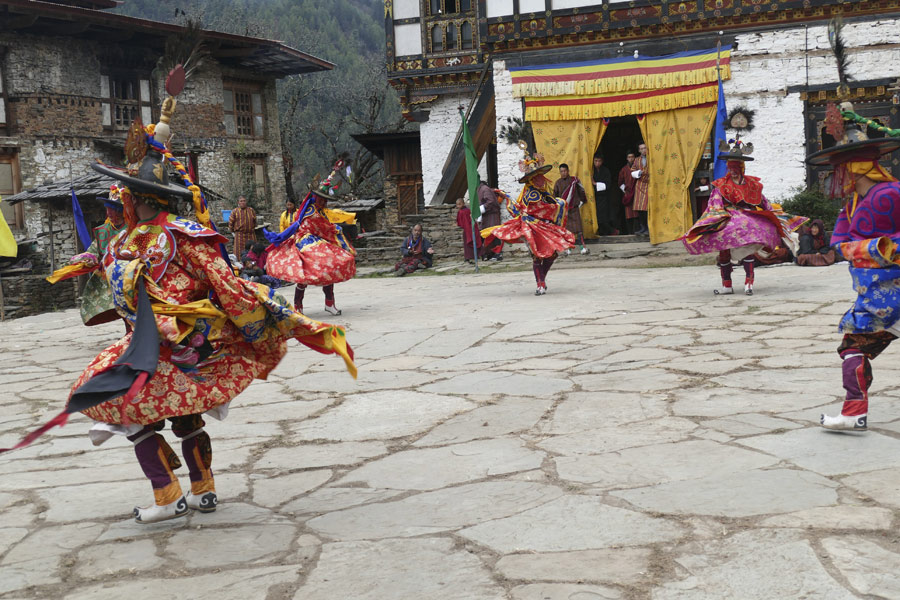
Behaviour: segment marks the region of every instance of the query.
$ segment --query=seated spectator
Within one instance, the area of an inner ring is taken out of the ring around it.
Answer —
[[[823,221],[816,218],[800,236],[797,258],[797,264],[801,266],[827,266],[833,264],[836,260],[836,256],[834,251],[830,246],[826,235]]]
[[[466,206],[463,198],[458,198],[456,202],[457,213],[456,220],[457,226],[462,229],[464,256],[466,262],[470,263],[476,260],[475,246],[473,246],[473,239],[478,248],[481,248],[482,243],[482,239],[480,235],[473,235],[475,230],[471,217],[471,210]]]
[[[261,243],[254,243],[249,251],[245,255],[245,257],[249,258],[255,262],[257,267],[265,271],[265,267],[267,256],[266,246]]]
[[[402,276],[420,269],[426,269],[432,266],[434,251],[430,242],[423,236],[421,224],[416,224],[412,229],[411,235],[405,239],[401,249],[402,257],[400,261],[396,264],[394,268],[396,276]]]
[[[265,273],[263,269],[259,267],[256,261],[246,256],[243,262],[239,277],[252,282],[263,284],[271,288],[278,288],[284,284],[280,280]]]

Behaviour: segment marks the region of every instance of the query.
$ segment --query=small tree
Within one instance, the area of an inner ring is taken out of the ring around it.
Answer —
[[[310,83],[314,76],[305,76],[303,80],[292,81],[282,87],[281,99],[282,139],[286,149],[290,148],[291,160],[286,162],[285,177],[293,179],[298,166],[307,180],[317,173],[326,176],[336,158],[348,151],[353,172],[348,191],[355,195],[379,192],[382,186],[382,167],[380,159],[350,138],[350,133],[400,132],[409,127],[409,122],[400,116],[397,94],[387,83],[385,69],[382,64],[379,69],[369,69],[364,77],[359,77],[349,86],[343,80],[319,78]],[[331,108],[328,112],[322,110],[325,104]],[[316,119],[307,118],[313,114],[320,116]]]
[[[821,219],[829,230],[833,229],[841,207],[841,201],[829,198],[816,187],[809,188],[797,188],[793,196],[782,203],[783,210],[788,213],[807,217],[811,219]]]

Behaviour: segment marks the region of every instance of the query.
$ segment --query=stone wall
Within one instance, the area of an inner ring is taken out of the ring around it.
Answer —
[[[828,45],[826,25],[808,27],[808,32],[801,26],[737,35],[731,62],[732,78],[723,84],[729,109],[740,104],[755,110],[756,128],[745,137],[755,145],[754,161],[748,171],[763,176],[768,198],[781,201],[792,195],[794,188],[806,186],[804,104],[798,93],[787,93],[787,87],[807,85],[807,56],[809,85],[837,84],[837,72],[834,59]],[[900,44],[896,34],[900,29],[900,19],[879,19],[845,24],[844,31],[849,58],[849,74],[857,81],[900,77]],[[521,100],[512,96],[511,76],[503,60],[495,60],[493,76],[498,133],[507,116],[523,116]],[[498,141],[499,182],[501,189],[514,194],[521,187],[516,182],[516,165],[521,155],[517,147]],[[428,154],[423,144],[422,156],[436,162],[446,155]]]
[[[385,205],[384,209],[380,214],[380,218],[378,222],[378,229],[384,230],[388,230],[393,227],[401,225],[399,212],[398,191],[397,183],[391,178],[387,177],[384,181],[383,192],[385,200]]]
[[[64,202],[51,204],[43,202],[40,203],[29,203],[29,209],[25,211],[26,227],[27,231],[36,233],[36,249],[27,258],[32,261],[34,273],[49,273],[51,269],[51,240],[57,268],[67,264],[69,258],[84,250],[78,242],[70,203]],[[82,201],[81,205],[86,222],[89,228],[100,225],[105,219],[105,211],[101,205]],[[53,235],[49,236],[51,220]]]
[[[12,96],[39,93],[63,93],[77,96],[98,97],[101,65],[99,58],[99,43],[63,37],[38,36],[11,32],[0,32],[0,44],[7,49],[5,60],[5,80],[7,95]]]
[[[52,285],[46,281],[44,275],[26,275],[0,278],[0,283],[3,287],[3,300],[7,318],[17,318],[52,311],[76,307],[78,278],[62,281]]]
[[[112,164],[121,164],[125,132],[103,127],[103,95],[101,78],[110,68],[125,69],[150,78],[155,59],[144,50],[130,46],[70,38],[0,33],[0,45],[6,49],[2,65],[12,127],[12,137],[0,139],[0,143],[18,147],[22,186],[26,190],[48,181],[62,181],[88,173],[92,162],[99,159]],[[226,197],[226,201],[210,203],[214,219],[221,220],[221,210],[234,208],[238,194],[243,193],[236,170],[236,157],[240,155],[264,160],[268,198],[255,204],[261,216],[282,209],[285,193],[275,80],[262,78],[257,74],[225,67],[211,60],[191,76],[181,94],[172,124],[176,147],[203,148],[198,157],[199,180],[202,184]],[[257,81],[262,87],[266,123],[263,138],[243,139],[226,136],[223,120],[223,84],[225,80]],[[26,237],[37,239],[36,268],[48,268],[50,238],[42,233],[48,232],[48,208],[38,203],[25,202]],[[56,256],[61,260],[75,253],[71,208],[61,205],[54,212],[54,229],[65,229],[54,237]],[[153,109],[156,114],[165,95],[164,79],[161,75],[153,81]]]
[[[112,66],[120,70],[125,63],[135,73],[150,77],[154,61],[144,52],[135,56],[134,48],[78,39],[0,33],[0,45],[7,49],[3,62],[14,141],[20,148],[22,177],[25,188],[65,172],[61,178],[69,177],[67,168],[59,165],[78,161],[84,164],[98,157],[121,163],[121,156],[109,157],[107,148],[93,143],[104,138],[120,143],[124,141],[125,131],[113,131],[103,126],[101,77]],[[210,60],[192,75],[178,99],[178,106],[172,125],[177,145],[206,149],[199,160],[200,178],[203,184],[231,197],[239,194],[228,175],[236,153],[263,158],[266,166],[268,205],[260,208],[264,210],[281,205],[285,196],[275,81],[249,72],[226,68]],[[226,136],[223,121],[223,82],[226,78],[260,82],[262,86],[266,123],[264,136],[257,139],[241,139]],[[165,95],[164,77],[153,80],[154,97],[153,108],[156,113]],[[46,144],[66,151],[46,152]],[[68,148],[79,149],[76,153],[68,152]]]
[[[404,237],[409,235],[414,224],[419,223],[423,226],[423,234],[433,245],[435,252],[435,265],[443,258],[462,259],[463,253],[462,231],[456,224],[456,209],[453,204],[426,206],[423,214],[406,216],[405,219],[409,225],[402,233]]]

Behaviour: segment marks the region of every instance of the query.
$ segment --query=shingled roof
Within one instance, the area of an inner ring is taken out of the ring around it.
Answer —
[[[71,196],[71,190],[74,189],[76,195],[80,201],[92,199],[108,193],[110,186],[117,182],[114,179],[96,172],[92,172],[85,175],[69,180],[47,183],[5,198],[4,201],[11,205],[24,201],[53,202],[68,201]],[[223,196],[200,184],[201,189],[208,200],[225,200]]]
[[[147,47],[162,55],[168,36],[184,34],[184,26],[132,17],[86,7],[100,6],[98,2],[73,2],[61,3],[37,0],[0,0],[0,30],[29,34],[80,37],[95,40],[115,40],[123,44]],[[212,57],[223,65],[277,78],[290,75],[330,70],[334,68],[334,64],[298,50],[278,41],[232,34],[211,30],[203,30],[203,36]]]

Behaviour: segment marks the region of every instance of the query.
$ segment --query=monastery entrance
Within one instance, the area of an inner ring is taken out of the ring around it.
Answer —
[[[624,208],[621,202],[622,194],[618,187],[617,179],[619,172],[626,163],[626,153],[631,152],[637,153],[638,145],[644,141],[635,115],[612,118],[600,143],[599,149],[604,158],[604,165],[609,169],[612,176],[614,191],[611,201],[617,215],[614,225],[621,232],[627,232],[626,226]]]

